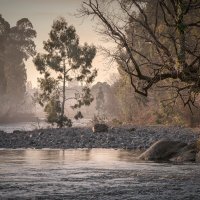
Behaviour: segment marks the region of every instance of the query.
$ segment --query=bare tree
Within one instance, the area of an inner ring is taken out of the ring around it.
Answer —
[[[155,86],[161,87],[164,92],[167,88],[175,92],[172,100],[174,103],[179,96],[185,105],[192,106],[195,102],[200,90],[200,6],[200,2],[196,0],[112,0],[108,1],[100,0],[85,0],[82,5],[81,14],[85,16],[91,16],[99,20],[99,32],[115,42],[118,46],[115,52],[108,52],[112,57],[122,64],[120,65],[130,78],[131,84],[136,92],[148,97],[148,91]]]

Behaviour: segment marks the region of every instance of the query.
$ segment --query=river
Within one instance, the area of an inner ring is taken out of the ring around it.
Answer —
[[[42,199],[93,200],[159,200],[196,200],[200,199],[200,166],[197,164],[181,164],[145,162],[138,162],[136,158],[139,153],[134,151],[107,149],[90,149],[60,150],[44,149],[40,150],[28,149],[20,149],[16,150],[0,149],[0,199],[17,199],[21,200],[26,199]]]
[[[52,125],[46,122],[44,121],[46,120],[38,120],[40,121],[29,122],[25,122],[7,123],[0,123],[0,131],[4,131],[10,133],[11,133],[16,130],[21,131],[31,131],[35,129],[48,128],[52,128],[57,126],[52,126]],[[90,119],[82,118],[84,119],[72,120],[74,128],[75,127],[82,127],[86,126],[91,123],[91,119]]]

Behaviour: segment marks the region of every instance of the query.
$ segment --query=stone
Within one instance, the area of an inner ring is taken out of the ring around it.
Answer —
[[[193,150],[187,150],[189,151],[182,152],[177,155],[176,156],[171,158],[170,161],[175,162],[194,162],[196,159],[196,152]]]
[[[105,124],[95,124],[92,129],[94,133],[99,132],[108,132],[108,126]]]
[[[23,131],[18,130],[14,130],[13,132],[14,134],[18,134],[22,132]]]
[[[200,163],[200,150],[196,155],[195,160],[197,163]]]
[[[181,150],[183,148],[187,146],[187,144],[182,142],[177,141],[173,141],[165,140],[162,139],[153,144],[152,146],[139,156],[139,159],[143,160],[152,161],[169,161],[173,156],[178,154]]]
[[[133,127],[133,128],[128,129],[129,132],[133,132],[137,129]]]
[[[188,145],[181,149],[180,148],[180,152],[176,155],[170,159],[170,161],[177,162],[194,162],[196,159],[196,152],[197,154],[196,145],[194,144],[190,144],[192,145]]]

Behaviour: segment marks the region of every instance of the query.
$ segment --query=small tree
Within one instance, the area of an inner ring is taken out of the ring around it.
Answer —
[[[71,121],[65,114],[65,102],[68,100],[73,99],[78,102],[71,108],[79,108],[84,105],[90,105],[93,99],[90,92],[89,85],[93,81],[97,74],[96,69],[92,70],[92,62],[96,54],[96,50],[95,46],[90,46],[85,43],[82,47],[79,43],[79,38],[74,27],[68,25],[64,18],[61,18],[53,22],[52,31],[51,29],[49,36],[50,37],[44,44],[44,48],[47,53],[45,54],[39,54],[35,57],[34,62],[37,68],[44,77],[39,79],[40,88],[41,92],[37,96],[37,100],[41,105],[45,107],[45,111],[47,115],[48,122],[52,123],[56,123],[58,127],[68,126],[72,125]],[[74,96],[66,97],[66,83],[74,80],[82,82],[84,86],[81,92],[77,91],[75,92]],[[82,117],[82,115],[79,111],[75,117],[77,119]]]

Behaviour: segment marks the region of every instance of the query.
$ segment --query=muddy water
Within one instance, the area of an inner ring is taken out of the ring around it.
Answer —
[[[138,162],[135,158],[139,155],[137,152],[122,150],[94,149],[90,150],[86,149],[70,150],[33,150],[29,149],[27,150],[0,150],[0,199],[65,199],[82,200],[86,199],[99,200],[128,200],[132,199],[145,200],[177,200],[181,199],[196,200],[200,199],[200,165],[194,164],[183,164],[179,165],[167,163]]]

